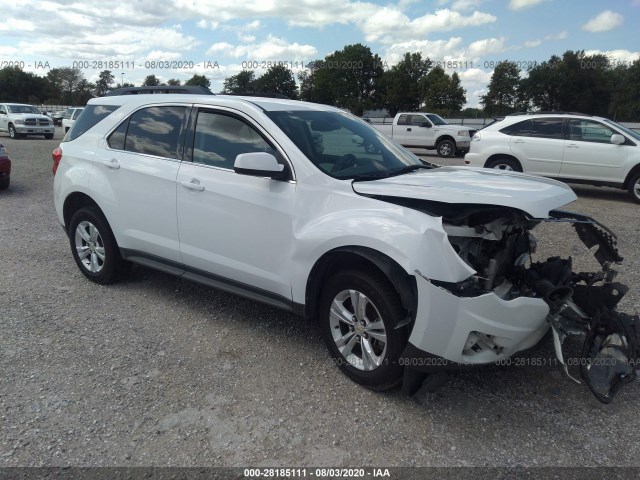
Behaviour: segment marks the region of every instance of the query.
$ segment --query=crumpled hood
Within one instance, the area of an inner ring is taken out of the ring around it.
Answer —
[[[353,182],[353,188],[356,193],[367,195],[412,198],[454,204],[480,204],[506,206],[521,210],[535,218],[547,218],[550,211],[573,201],[577,198],[573,191],[564,183],[541,177],[536,177],[520,173],[479,168],[461,167],[441,167],[430,170],[420,170],[407,174],[378,180]]]

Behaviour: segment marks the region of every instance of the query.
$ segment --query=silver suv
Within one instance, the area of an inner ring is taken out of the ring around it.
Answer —
[[[486,127],[473,136],[469,153],[465,157],[465,163],[470,166],[509,170],[551,177],[570,183],[581,183],[627,189],[633,201],[640,203],[640,134],[606,118],[570,113],[537,113],[533,114],[514,114]]]

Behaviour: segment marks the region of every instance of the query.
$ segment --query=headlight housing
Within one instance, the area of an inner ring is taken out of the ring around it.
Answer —
[[[24,125],[25,121],[22,119],[16,119],[14,123],[18,125]]]

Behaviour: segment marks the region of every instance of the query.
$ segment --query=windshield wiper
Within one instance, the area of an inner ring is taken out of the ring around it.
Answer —
[[[358,175],[353,178],[353,181],[363,181],[380,179],[384,178],[388,178],[401,175],[415,171],[421,169],[432,169],[440,166],[433,164],[415,164],[406,166],[398,170],[385,172],[379,172],[368,174]]]

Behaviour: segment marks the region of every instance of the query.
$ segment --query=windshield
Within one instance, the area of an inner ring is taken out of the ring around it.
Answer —
[[[443,119],[439,116],[435,114],[426,114],[427,118],[435,125],[438,126],[444,125],[448,125],[448,123]]]
[[[392,175],[412,166],[424,166],[420,159],[391,140],[368,124],[346,113],[321,111],[272,111],[266,113],[314,165],[326,174],[339,179],[353,179],[370,176],[378,178]]]
[[[634,131],[614,121],[608,119],[604,119],[605,122],[613,126],[622,131],[636,140],[640,141],[640,133]]]
[[[20,113],[33,114],[40,114],[40,112],[36,107],[29,105],[7,105],[8,109],[10,113],[15,113],[22,114]]]

